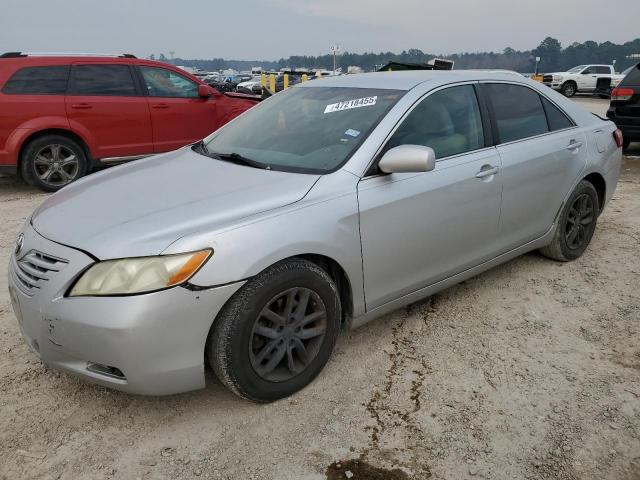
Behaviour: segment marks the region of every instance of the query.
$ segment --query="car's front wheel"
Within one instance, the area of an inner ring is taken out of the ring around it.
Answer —
[[[568,82],[564,83],[561,89],[562,94],[567,97],[573,97],[577,91],[577,89],[576,85],[572,82]]]
[[[242,397],[259,402],[269,402],[288,396],[301,389],[313,380],[326,364],[332,352],[339,331],[341,319],[341,306],[338,291],[334,282],[326,271],[315,264],[303,259],[291,259],[276,264],[250,280],[230,299],[218,316],[208,339],[207,354],[209,362],[219,380],[232,391]]]
[[[23,151],[21,162],[21,173],[26,182],[48,192],[56,191],[86,174],[87,168],[87,160],[83,148],[74,141],[64,136],[58,135],[45,135],[30,142]]]
[[[560,215],[554,238],[551,244],[541,249],[540,252],[544,255],[555,260],[567,262],[576,259],[582,255],[589,244],[594,233],[600,208],[598,196],[596,189],[590,182],[584,180],[579,183],[570,196]]]

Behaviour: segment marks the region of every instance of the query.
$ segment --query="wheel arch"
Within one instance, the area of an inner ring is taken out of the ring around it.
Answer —
[[[84,152],[87,159],[87,166],[90,170],[93,160],[88,146],[84,139],[70,130],[59,128],[51,128],[49,129],[43,129],[29,134],[22,142],[18,151],[17,164],[18,175],[21,175],[22,161],[23,154],[25,150],[32,141],[47,135],[58,135],[66,137],[80,145]]]
[[[596,172],[592,172],[584,177],[582,180],[587,181],[593,185],[596,190],[598,197],[599,207],[600,213],[604,209],[604,205],[606,197],[606,182],[604,177],[600,173]]]

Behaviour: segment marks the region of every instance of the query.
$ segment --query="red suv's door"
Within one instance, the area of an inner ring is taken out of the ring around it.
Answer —
[[[65,103],[67,114],[71,128],[88,141],[93,157],[97,159],[132,156],[153,153],[153,143],[150,114],[146,98],[142,94],[135,81],[133,67],[127,64],[85,63],[73,65]]]
[[[166,68],[138,65],[148,96],[147,99],[150,107],[153,129],[154,147],[156,152],[163,152],[173,150],[206,137],[220,126],[215,96],[205,98],[198,96],[198,84],[185,76]]]

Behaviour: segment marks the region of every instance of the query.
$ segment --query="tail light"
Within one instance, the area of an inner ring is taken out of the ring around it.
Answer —
[[[618,148],[621,148],[623,145],[623,135],[620,129],[616,129],[613,133],[613,136],[616,144]]]
[[[631,99],[634,94],[634,90],[629,88],[614,88],[611,94],[611,100],[620,101],[626,101]]]

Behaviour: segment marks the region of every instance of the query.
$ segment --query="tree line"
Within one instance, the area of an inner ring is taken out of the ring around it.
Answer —
[[[501,52],[469,52],[447,55],[423,52],[419,49],[411,49],[398,53],[388,52],[372,53],[361,53],[345,52],[337,58],[337,64],[346,72],[348,66],[358,66],[367,71],[374,70],[391,61],[406,63],[425,63],[435,57],[454,60],[456,69],[506,69],[526,73],[534,72],[535,66],[535,58],[540,57],[538,68],[539,72],[564,71],[576,65],[592,63],[612,64],[615,59],[616,70],[621,71],[631,65],[639,62],[640,58],[629,58],[629,56],[640,54],[640,38],[621,44],[617,44],[607,41],[600,44],[594,41],[576,42],[563,48],[560,42],[555,38],[547,37],[535,49],[522,51],[507,47]],[[158,59],[178,65],[196,67],[206,70],[219,70],[231,68],[238,70],[248,70],[254,66],[260,66],[267,70],[277,70],[283,68],[324,68],[329,70],[333,68],[333,56],[329,54],[320,56],[292,56],[275,61],[259,60],[252,61],[228,60],[221,58],[191,60],[178,58],[169,60],[161,53]]]

